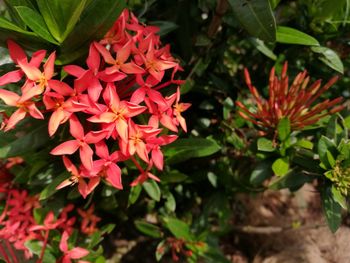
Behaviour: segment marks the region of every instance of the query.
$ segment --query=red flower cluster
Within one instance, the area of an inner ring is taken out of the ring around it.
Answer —
[[[53,79],[55,75],[55,51],[48,58],[41,69],[41,64],[46,55],[46,51],[42,50],[34,52],[30,60],[22,49],[14,41],[8,40],[10,56],[19,69],[8,73],[0,78],[0,86],[24,80],[20,95],[10,90],[0,89],[0,98],[8,105],[15,107],[16,111],[8,118],[4,120],[2,126],[5,131],[15,128],[16,124],[28,115],[38,119],[44,119],[44,112],[49,114],[48,133],[52,137],[61,125],[69,120],[71,139],[63,142],[50,152],[54,155],[62,155],[65,166],[71,174],[71,178],[61,183],[58,188],[78,183],[79,191],[84,198],[104,179],[118,190],[123,188],[119,163],[131,159],[140,171],[139,177],[135,179],[132,185],[141,183],[149,178],[160,180],[149,171],[155,166],[159,170],[163,170],[163,155],[160,147],[176,140],[179,125],[186,132],[186,121],[181,115],[191,104],[180,103],[180,89],[168,96],[164,96],[158,91],[172,84],[178,85],[183,82],[174,79],[175,73],[182,68],[171,55],[168,46],[163,47],[156,32],[159,28],[141,25],[134,15],[125,10],[102,41],[91,43],[85,69],[75,65],[64,66],[64,70],[70,75],[64,81]],[[71,155],[79,151],[81,165],[75,166],[66,155]],[[110,152],[113,141],[118,143],[118,150]],[[147,122],[140,124],[141,118]]]
[[[342,110],[344,106],[333,107],[342,101],[341,97],[331,100],[328,99],[313,106],[311,105],[337,81],[338,77],[334,77],[327,82],[322,88],[321,85],[321,80],[318,80],[308,87],[310,79],[306,71],[300,72],[293,81],[291,86],[289,86],[289,79],[287,75],[287,63],[285,63],[282,72],[280,80],[275,74],[275,70],[273,67],[270,73],[269,84],[269,98],[266,100],[261,97],[256,88],[252,85],[248,70],[244,70],[246,83],[250,91],[257,106],[256,111],[252,112],[238,100],[236,104],[241,110],[239,113],[241,117],[269,131],[275,131],[279,122],[283,118],[288,118],[291,124],[292,130],[298,130],[302,129],[306,126],[314,124],[321,118],[327,115],[335,113]]]
[[[59,231],[62,235],[61,239],[60,248],[63,255],[60,262],[68,263],[73,259],[78,259],[83,257],[90,253],[86,249],[78,247],[68,250],[67,244],[67,240],[73,232],[73,228],[76,223],[76,217],[67,215],[74,210],[74,205],[70,204],[63,208],[56,219],[54,214],[51,210],[46,216],[42,225],[38,225],[34,218],[34,209],[41,208],[38,197],[29,195],[27,191],[13,188],[9,171],[0,175],[0,190],[2,198],[5,202],[5,206],[0,216],[0,255],[8,262],[19,262],[16,251],[23,251],[26,259],[32,258],[33,254],[25,245],[26,241],[34,240],[43,242],[41,254],[38,262],[42,262],[43,256],[49,240],[49,234],[51,230]],[[85,228],[87,224],[90,224],[89,231],[84,234],[92,234],[96,229],[96,223],[99,219],[93,212],[93,206],[88,210],[89,218],[82,218],[81,225],[81,229]],[[79,210],[79,215],[84,216],[85,211]],[[5,163],[1,167],[3,171],[7,170]],[[96,220],[91,224],[90,222],[92,217]]]

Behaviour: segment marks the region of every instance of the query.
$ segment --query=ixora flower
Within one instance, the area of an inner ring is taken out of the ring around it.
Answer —
[[[10,57],[19,68],[0,77],[0,100],[13,109],[11,115],[3,114],[3,122],[0,126],[0,130],[8,131],[15,128],[23,119],[30,116],[37,119],[45,119],[48,123],[48,136],[53,137],[57,134],[61,134],[59,144],[50,151],[52,155],[61,156],[67,171],[71,174],[70,178],[61,182],[56,189],[77,184],[80,193],[85,199],[102,180],[119,190],[123,190],[122,177],[123,162],[131,160],[140,172],[137,178],[132,181],[131,186],[143,183],[146,179],[160,180],[150,172],[154,168],[162,171],[164,164],[162,147],[176,140],[179,130],[187,131],[186,120],[181,114],[190,107],[189,103],[180,102],[180,85],[184,81],[174,79],[175,73],[183,69],[171,54],[169,45],[163,46],[157,33],[158,28],[146,26],[140,23],[134,15],[125,10],[103,40],[91,43],[85,67],[80,65],[67,65],[62,68],[69,76],[60,80],[59,75],[60,69],[55,67],[56,54],[54,50],[45,61],[47,51],[43,50],[34,52],[30,59],[20,46],[11,40],[7,41]],[[23,86],[15,92],[7,88],[7,84],[19,83]],[[63,124],[69,125],[69,137],[64,137],[60,131]],[[167,87],[166,96],[160,91]]]
[[[291,85],[289,85],[289,78],[287,74],[288,63],[286,62],[283,67],[280,79],[275,74],[275,67],[271,69],[269,80],[269,98],[265,99],[261,97],[256,88],[252,85],[249,73],[247,69],[244,70],[245,78],[246,83],[252,95],[257,108],[253,111],[247,108],[244,104],[239,101],[235,104],[240,108],[239,115],[245,119],[255,124],[259,127],[268,132],[275,132],[279,122],[282,118],[288,118],[290,122],[292,130],[300,130],[309,125],[313,125],[323,117],[340,111],[345,107],[341,105],[335,106],[342,101],[341,97],[331,100],[327,99],[321,102],[314,104],[319,97],[333,85],[337,81],[338,77],[336,76],[332,78],[323,86],[321,86],[321,80],[319,80],[308,86],[310,79],[306,71],[301,72],[296,76]]]

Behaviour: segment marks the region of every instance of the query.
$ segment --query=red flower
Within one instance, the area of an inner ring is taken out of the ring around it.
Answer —
[[[311,105],[337,81],[338,77],[334,77],[327,82],[322,88],[321,85],[321,80],[318,80],[308,87],[309,79],[306,71],[300,72],[295,78],[289,87],[287,72],[287,61],[284,65],[280,80],[275,74],[275,69],[271,68],[269,83],[269,98],[266,100],[260,96],[257,90],[252,84],[247,69],[244,70],[246,83],[254,99],[257,108],[254,112],[250,110],[238,100],[235,104],[242,110],[238,113],[245,119],[268,131],[275,131],[279,122],[283,118],[288,118],[291,124],[292,130],[298,130],[302,129],[306,126],[314,124],[321,118],[325,116],[342,110],[343,106],[333,107],[342,101],[341,97],[331,100],[328,99],[313,106]]]
[[[76,247],[71,249],[68,248],[68,242],[69,236],[67,232],[65,230],[62,235],[61,240],[59,246],[60,249],[64,254],[63,258],[61,260],[62,263],[69,263],[73,262],[70,260],[75,259],[79,259],[84,257],[89,254],[89,251],[85,249],[80,247]]]

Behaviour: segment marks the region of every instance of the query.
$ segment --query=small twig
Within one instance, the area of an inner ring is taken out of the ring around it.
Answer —
[[[209,26],[207,34],[209,38],[210,38],[214,37],[220,27],[220,26],[222,22],[222,18],[228,9],[229,8],[229,4],[227,0],[218,0],[214,16],[213,17]]]
[[[288,226],[283,227],[273,226],[249,226],[251,225],[243,226],[236,226],[232,227],[232,230],[235,231],[250,234],[265,234],[269,235],[270,234],[274,234],[289,231],[296,231],[310,229],[316,229],[321,227],[325,227],[328,225],[324,224],[313,224],[309,225],[306,225],[298,227]]]

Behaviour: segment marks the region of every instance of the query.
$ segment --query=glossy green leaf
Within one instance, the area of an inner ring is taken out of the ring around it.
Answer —
[[[321,195],[324,213],[326,218],[327,223],[331,231],[334,233],[337,231],[341,224],[341,213],[342,209],[339,203],[334,200],[333,195],[331,189],[328,187],[322,191]]]
[[[138,199],[142,190],[142,189],[141,185],[135,185],[137,186],[131,187],[128,199],[128,206],[134,204]]]
[[[306,183],[308,183],[312,181],[315,177],[308,175],[306,175],[299,171],[295,171],[291,170],[285,176],[279,177],[275,180],[270,183],[268,187],[269,187],[269,189],[277,190],[287,188],[293,190],[297,189]]]
[[[229,0],[234,12],[236,17],[241,24],[251,35],[260,39],[267,42],[274,42],[276,39],[276,24],[275,20],[270,4],[268,0]]]
[[[325,64],[336,71],[342,74],[344,74],[344,67],[342,62],[340,58],[337,53],[333,50],[329,48],[325,47],[311,47],[311,50],[316,53],[323,55],[318,58]]]
[[[37,240],[30,240],[25,242],[25,246],[34,254],[38,256],[40,256],[42,248],[42,242]],[[48,263],[56,263],[56,259],[53,254],[48,250],[50,249],[46,249],[44,253],[43,262]]]
[[[44,188],[40,194],[39,199],[40,200],[44,200],[50,197],[56,193],[57,192],[56,188],[60,183],[69,178],[70,174],[65,171],[61,174],[57,176]]]
[[[337,190],[333,185],[331,188],[331,192],[333,196],[333,198],[343,209],[347,209],[347,205],[346,198],[343,196],[342,195],[339,190]]]
[[[157,183],[153,180],[148,180],[150,181],[145,181],[142,185],[142,186],[148,195],[154,200],[158,202],[160,201],[161,196],[161,192],[159,187]]]
[[[276,61],[277,57],[270,48],[266,46],[264,42],[261,40],[256,38],[252,38],[251,41],[256,48],[262,53],[269,58]]]
[[[330,151],[327,150],[326,153],[326,155],[328,162],[332,168],[334,167],[336,163],[335,159]]]
[[[164,184],[171,183],[179,183],[185,181],[188,177],[187,175],[180,172],[176,170],[171,170],[171,171],[166,173],[164,172],[161,176],[161,183],[166,183]]]
[[[320,160],[324,166],[328,168],[332,168],[331,164],[329,162],[327,155],[327,151],[329,151],[332,155],[336,156],[338,152],[337,148],[334,142],[328,138],[324,136],[322,136],[319,141],[318,144],[318,152]]]
[[[49,32],[45,22],[42,16],[37,12],[25,6],[17,6],[19,7],[15,7],[20,16],[27,26],[40,37],[46,40],[51,43],[58,44],[57,42],[52,36]]]
[[[86,5],[87,0],[81,0],[77,1],[79,2],[78,4],[71,15],[71,16],[66,26],[66,30],[64,32],[62,37],[62,41],[66,39],[67,36],[71,33],[78,21]]]
[[[28,33],[24,30],[11,22],[5,18],[4,17],[0,17],[0,28],[6,29],[22,33],[29,34],[31,33]]]
[[[80,17],[79,21],[74,28],[74,29],[67,37],[65,41],[62,45],[62,53],[66,52],[69,53],[76,50],[80,48],[87,49],[88,45],[94,40],[102,38],[105,34],[111,27],[119,16],[122,11],[125,7],[125,0],[94,0],[89,3]]]
[[[9,143],[7,141],[4,145],[0,140],[0,158],[5,158],[19,156],[30,152],[37,149],[42,146],[46,145],[49,140],[49,136],[47,134],[47,125],[42,125],[21,137]],[[2,136],[2,132],[0,132],[0,137]]]
[[[61,42],[61,31],[59,26],[59,22],[56,17],[58,12],[53,8],[54,6],[54,2],[56,1],[40,0],[36,0],[37,3],[41,14],[46,24],[49,31],[54,38],[59,42]]]
[[[297,141],[295,145],[303,148],[306,149],[312,150],[314,145],[313,144],[311,141],[305,139],[301,139]]]
[[[278,136],[280,140],[281,141],[285,141],[289,136],[291,132],[291,127],[290,120],[287,118],[282,118],[279,122],[277,128],[278,132]]]
[[[49,1],[45,0],[37,0],[38,5],[41,13],[51,33],[55,38],[58,42],[62,43],[72,30],[78,21],[86,5],[87,0],[53,0]]]
[[[160,238],[162,237],[162,233],[159,227],[155,225],[149,223],[142,220],[135,220],[135,222],[134,223],[137,229],[144,234],[154,238]]]
[[[291,44],[304,45],[315,46],[319,46],[319,42],[313,37],[305,33],[293,28],[281,26],[277,26],[276,37],[276,41],[280,43]]]
[[[176,208],[176,201],[174,196],[170,191],[165,193],[164,192],[163,197],[166,199],[165,204],[166,209],[170,212],[174,212]]]
[[[289,168],[289,164],[288,159],[284,158],[280,158],[276,160],[275,160],[273,164],[272,165],[272,169],[274,173],[278,176],[282,176],[286,174],[288,172]]]
[[[267,138],[262,137],[260,138],[259,138],[257,142],[257,146],[259,151],[270,152],[271,152],[275,151],[275,147],[274,149],[273,143],[272,141],[267,139]]]
[[[26,6],[32,9],[36,9],[35,8],[33,4],[30,0],[4,0],[4,2],[11,18],[11,22],[12,20],[16,25],[25,30],[26,29],[26,25],[25,24],[14,7],[17,6]]]
[[[183,238],[186,240],[191,241],[192,239],[192,235],[190,231],[190,228],[188,224],[176,218],[173,218],[169,217],[164,219],[166,226],[170,231],[176,238]]]
[[[117,224],[108,224],[103,226],[102,226],[100,230],[100,231],[102,235],[109,234],[115,229],[116,225]]]
[[[259,185],[263,183],[266,179],[270,178],[273,174],[273,172],[271,168],[271,162],[267,161],[265,161],[260,163],[254,168],[254,169],[251,174],[250,179],[250,183],[254,184],[255,185]]]
[[[178,163],[192,158],[202,157],[209,156],[219,151],[221,147],[214,141],[210,139],[198,138],[191,138],[187,139],[180,139],[169,145],[163,148],[164,150],[164,154],[167,158],[167,163],[170,164]]]
[[[178,28],[178,25],[170,21],[153,21],[149,23],[151,24],[150,25],[156,26],[160,29],[158,33],[161,37],[162,36],[166,35],[175,30]]]

